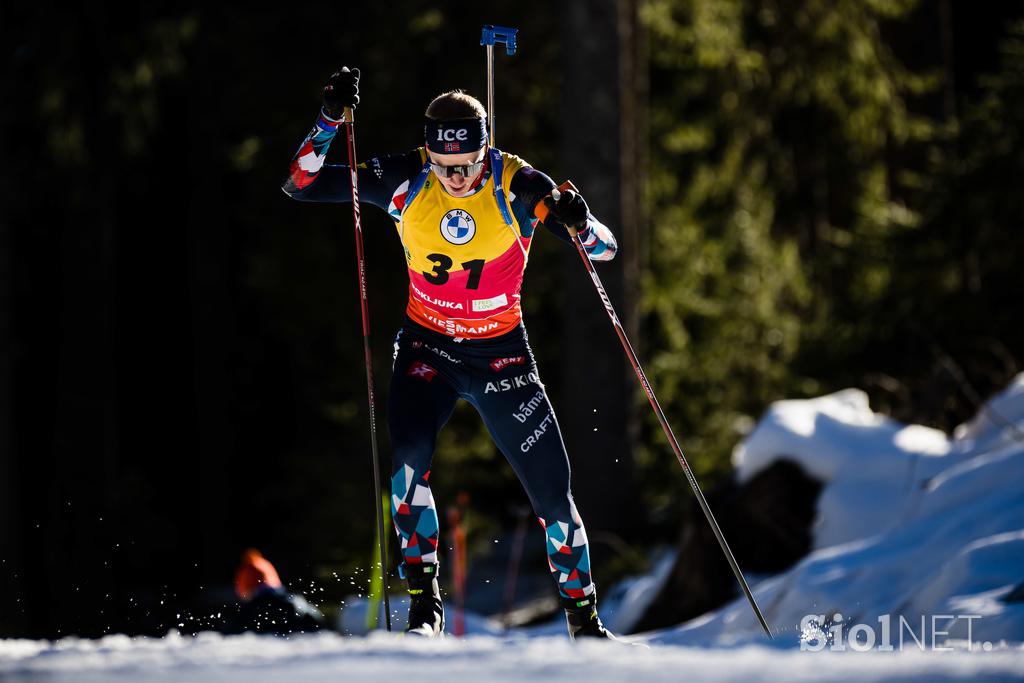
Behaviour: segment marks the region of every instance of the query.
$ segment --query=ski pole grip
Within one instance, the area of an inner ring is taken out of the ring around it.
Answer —
[[[550,195],[553,201],[558,202],[562,191],[571,190],[578,193],[578,190],[571,180],[566,180],[556,188],[552,190]],[[571,237],[575,237],[578,231],[577,229],[569,226],[565,226]],[[540,219],[543,223],[543,218]],[[547,212],[545,210],[545,217]]]
[[[509,27],[490,25],[484,25],[482,31],[481,40],[480,44],[484,46],[500,44],[504,44],[508,55],[514,55],[517,47],[516,40],[518,29]]]

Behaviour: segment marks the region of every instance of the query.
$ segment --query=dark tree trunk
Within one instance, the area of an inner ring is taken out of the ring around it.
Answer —
[[[592,540],[596,564],[609,547],[601,542],[602,534],[626,532],[633,522],[632,457],[628,426],[635,386],[627,380],[630,369],[595,289],[573,248],[564,255],[566,305],[561,362],[565,395],[559,399],[561,424],[573,466],[573,492]],[[623,164],[622,144],[633,135],[619,132],[625,107],[627,124],[636,125],[631,92],[620,90],[628,79],[620,72],[620,15],[617,0],[601,0],[597,2],[571,2],[564,5],[562,69],[563,167],[587,200],[593,213],[617,234],[622,254],[636,247],[631,242],[632,233],[622,230],[624,214],[636,212],[637,188],[632,177],[624,186],[622,172],[633,169],[630,163]],[[624,298],[624,277],[629,259],[620,257],[609,263],[597,264],[601,279],[621,316],[634,307]],[[632,54],[632,33],[624,36]],[[632,149],[626,158],[633,161]]]
[[[9,183],[5,182],[0,185],[0,636],[14,633],[23,607],[18,600],[23,597],[22,580],[23,573],[17,478],[18,474],[15,452],[13,385],[16,348],[13,315],[15,277],[12,270],[14,261],[14,237],[7,208],[12,200]],[[4,170],[2,178],[15,178],[15,166],[11,161],[6,135],[0,135],[0,163]],[[8,107],[0,107],[0,131],[10,130],[11,118]]]
[[[626,331],[637,353],[643,358],[648,357],[640,332],[640,277],[648,262],[648,217],[644,201],[648,164],[648,104],[649,92],[647,35],[639,16],[639,6],[642,0],[618,0],[620,124],[621,224],[619,231],[621,242],[625,247],[619,257],[623,271],[623,302],[619,314]],[[637,400],[627,415],[628,444],[635,444],[641,438],[642,412],[647,410],[647,402],[636,392]],[[624,363],[627,387],[634,386],[635,377],[631,368]]]
[[[941,28],[942,61],[943,81],[943,112],[947,123],[951,123],[957,119],[954,43],[953,11],[951,0],[939,0],[939,12]]]

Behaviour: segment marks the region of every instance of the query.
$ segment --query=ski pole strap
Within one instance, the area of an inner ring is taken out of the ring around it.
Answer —
[[[570,189],[579,193],[574,184],[569,180],[567,180],[551,191],[550,196],[553,201],[557,202],[562,192]],[[540,222],[544,222],[549,214],[550,210],[543,200],[538,202],[534,208],[534,215]],[[570,236],[574,236],[577,231],[567,226]]]
[[[544,202],[542,198],[536,205],[534,208],[534,214],[537,220],[543,223],[549,214],[550,210]]]
[[[518,29],[509,27],[490,25],[484,25],[482,31],[480,46],[493,46],[497,44],[504,44],[508,55],[514,55],[517,47],[516,40]]]
[[[553,189],[550,195],[553,201],[557,203],[560,197],[561,192],[571,190],[579,194],[578,190],[571,180],[566,180],[555,189]],[[543,217],[539,216],[535,207],[535,213],[542,222],[549,212],[547,207],[542,202],[538,204],[538,208],[543,207]],[[580,230],[574,227],[566,225],[565,227],[571,237],[575,238]]]

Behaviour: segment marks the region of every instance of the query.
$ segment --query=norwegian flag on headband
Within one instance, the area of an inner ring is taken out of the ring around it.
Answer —
[[[427,148],[437,153],[448,154],[474,152],[484,147],[488,139],[485,117],[473,117],[464,119],[442,120],[427,119],[424,129],[425,140]]]

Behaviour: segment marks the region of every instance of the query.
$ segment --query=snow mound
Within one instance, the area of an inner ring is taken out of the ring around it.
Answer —
[[[814,536],[816,548],[823,548],[867,536],[886,528],[899,513],[908,494],[923,481],[949,466],[954,450],[949,438],[940,431],[917,425],[905,425],[870,411],[866,394],[860,390],[849,389],[810,400],[787,400],[773,404],[748,438],[734,450],[733,459],[739,481],[744,482],[781,457],[794,460],[810,474],[826,484],[818,503],[819,513]]]
[[[753,586],[755,598],[773,629],[791,644],[805,631],[809,615],[823,627],[865,625],[880,633],[884,623],[918,637],[936,638],[936,642],[970,639],[974,645],[1004,641],[1024,642],[1024,602],[1007,597],[1024,581],[1024,379],[1020,376],[950,439],[935,430],[896,422],[871,412],[864,392],[849,390],[807,401],[784,401],[774,404],[733,457],[741,480],[746,480],[778,458],[791,458],[824,482],[815,529],[815,551],[789,570]],[[653,639],[659,642],[703,644],[757,638],[761,630],[746,600],[741,600]]]

